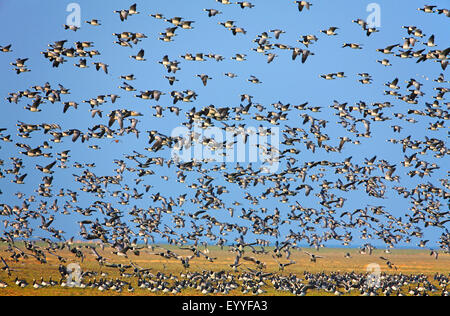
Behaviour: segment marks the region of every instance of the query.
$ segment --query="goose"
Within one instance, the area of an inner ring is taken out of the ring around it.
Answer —
[[[439,15],[442,14],[448,17],[450,17],[450,10],[448,9],[437,9],[436,11]]]
[[[394,44],[394,45],[387,46],[386,48],[378,49],[375,50],[378,52],[382,52],[384,54],[393,54],[392,49],[394,49],[394,48],[399,46],[398,44]]]
[[[207,81],[212,79],[212,78],[205,74],[199,74],[201,75],[196,75],[196,77],[199,77],[202,81],[203,85],[205,86],[207,85]]]
[[[173,27],[167,28],[166,27],[165,33],[160,33],[160,35],[163,35],[168,37],[172,37],[176,36],[175,32],[178,28],[178,26]]]
[[[322,258],[323,258],[323,257],[315,255],[316,254],[312,254],[308,252],[305,252],[306,254],[310,256],[310,261],[316,263],[317,261],[317,259]]]
[[[336,78],[334,77],[338,75],[336,73],[332,73],[330,74],[320,75],[319,77],[323,78],[327,80],[332,80]]]
[[[181,23],[183,19],[182,17],[172,17],[174,18],[164,19],[165,21],[170,23],[174,25],[175,26],[179,26]]]
[[[95,19],[93,19],[89,21],[85,21],[85,23],[95,26],[100,26],[102,25],[99,20]]]
[[[74,65],[79,68],[89,68],[89,66],[87,66],[87,60],[85,59],[80,59],[79,64],[77,64],[75,63]]]
[[[443,73],[439,73],[441,74],[438,76],[439,77],[433,80],[434,81],[438,83],[447,83],[449,82],[445,80],[445,77]]]
[[[435,36],[433,35],[431,35],[428,40],[427,43],[423,43],[427,46],[430,47],[434,47],[436,46],[434,42]]]
[[[136,91],[136,89],[134,87],[129,84],[125,82],[123,82],[124,86],[119,86],[118,88],[122,89],[129,92]]]
[[[57,161],[55,161],[53,162],[48,165],[44,167],[40,166],[41,165],[36,165],[36,169],[40,170],[41,172],[49,174],[53,174],[55,172],[51,170],[55,165],[56,165]]]
[[[12,45],[10,44],[6,46],[0,46],[0,51],[5,53],[10,52],[12,52],[11,47]]]
[[[320,32],[325,34],[329,36],[334,36],[338,35],[338,34],[334,32],[340,28],[337,27],[330,27],[329,29],[325,30],[321,30]]]
[[[158,39],[165,42],[173,42],[173,41],[172,37],[174,36],[168,36],[164,33],[160,34],[164,36]]]
[[[412,49],[412,48],[415,44],[417,40],[415,38],[411,38],[411,37],[409,38],[403,38],[405,41],[402,47],[405,50]]]
[[[213,17],[219,14],[222,14],[222,12],[218,10],[214,9],[204,9],[202,10],[208,13],[208,17]]]
[[[179,25],[180,25],[182,29],[192,29],[194,28],[190,25],[193,23],[195,23],[195,21],[181,21]]]
[[[389,259],[382,257],[379,258],[383,260],[384,260],[386,264],[390,269],[394,269],[397,270],[397,268]]]
[[[118,78],[125,80],[130,81],[136,80],[136,78],[134,74],[130,74],[128,75],[123,75]]]
[[[115,10],[114,13],[118,13],[119,15],[119,17],[122,22],[126,20],[127,20],[129,13],[130,15],[129,10]]]
[[[64,24],[63,26],[65,30],[71,30],[75,32],[79,29],[81,28],[74,25],[70,25]]]
[[[18,287],[23,288],[27,287],[28,286],[28,282],[25,280],[21,280],[16,277],[15,279],[15,283]]]
[[[292,48],[292,60],[296,60],[297,57],[301,55],[302,55],[303,51],[303,50],[297,47],[293,47],[295,48]]]
[[[435,11],[434,9],[438,6],[430,5],[426,5],[422,8],[418,8],[419,11],[422,11],[426,13],[434,13]]]
[[[375,33],[380,32],[379,30],[374,27],[370,28],[367,28],[366,33],[366,34],[368,37],[372,34]]]
[[[261,84],[262,82],[256,77],[252,75],[248,81],[254,84]]]
[[[252,8],[256,6],[251,3],[247,1],[241,1],[239,2],[235,2],[235,4],[237,4],[243,9],[248,8]]]
[[[193,55],[189,53],[188,53],[184,55],[180,55],[179,57],[189,61],[193,61],[195,60]]]
[[[101,69],[106,73],[104,74],[108,74],[108,69],[109,65],[106,64],[101,62],[94,62],[91,64],[94,64],[96,68],[97,72],[98,71]]]
[[[267,59],[267,63],[269,64],[277,57],[279,56],[277,55],[272,53],[268,53],[267,55],[266,53]]]
[[[4,258],[0,256],[0,260],[2,261],[3,266],[0,270],[1,271],[6,271],[9,277],[10,275],[11,277],[11,271],[13,271],[6,262]]]
[[[236,54],[235,56],[231,57],[232,60],[241,61],[246,61],[246,56],[248,55],[244,54]]]
[[[233,27],[229,30],[231,30],[234,36],[235,35],[238,33],[246,34],[247,32],[244,28],[240,27]]]
[[[397,90],[401,88],[399,87],[398,84],[399,79],[397,78],[396,78],[391,82],[390,82],[383,84],[391,89],[393,89]]]
[[[378,60],[376,61],[384,66],[389,67],[387,66],[392,66],[392,65],[388,59],[384,59],[382,60]]]
[[[218,24],[223,26],[228,29],[231,29],[236,26],[234,25],[235,21],[229,20],[225,22],[218,22]]]
[[[144,57],[145,52],[144,49],[141,49],[136,56],[131,56],[129,57],[138,61],[146,61],[146,59]]]
[[[309,10],[312,5],[312,4],[307,1],[302,0],[298,0],[293,2],[298,5],[298,9],[301,13],[304,8],[305,8]]]
[[[248,256],[244,257],[241,259],[248,261],[253,262],[260,270],[265,268],[266,266],[267,265],[263,262],[253,257],[246,257]]]
[[[208,54],[207,57],[210,58],[211,58],[217,61],[217,62],[225,60],[223,59],[225,58],[221,55],[217,54]]]
[[[342,47],[343,48],[349,47],[353,49],[362,49],[361,45],[360,44],[352,43],[344,43]]]
[[[304,44],[307,48],[310,44],[312,44],[317,41],[318,41],[318,38],[314,35],[305,35],[307,36],[302,36],[302,41],[298,40],[298,42],[300,42]]]
[[[27,176],[27,174],[24,174],[20,176],[16,176],[16,178],[10,182],[12,182],[18,184],[23,184],[25,183],[24,180]]]
[[[141,13],[137,11],[137,5],[136,3],[132,5],[131,5],[128,11],[129,15],[133,15]]]
[[[25,63],[30,59],[26,58],[23,58],[25,59],[16,59],[16,62],[14,63],[10,63],[10,64],[19,68],[25,67]]]
[[[171,76],[164,76],[164,78],[166,78],[169,82],[169,83],[172,87],[176,81],[177,83],[179,80],[175,78],[177,77]]]
[[[279,39],[279,38],[281,34],[285,34],[286,32],[282,30],[278,29],[274,29],[274,30],[269,31],[273,33],[274,33],[275,38],[278,39]]]
[[[165,19],[164,15],[160,13],[155,13],[157,14],[152,14],[148,15],[156,19]]]
[[[430,256],[434,256],[435,260],[438,260],[439,254],[438,252],[434,250],[430,250]]]
[[[38,281],[34,280],[33,281],[33,285],[32,285],[34,289],[40,289],[44,287],[40,284],[36,282]]]
[[[373,79],[371,78],[362,78],[364,79],[359,79],[358,81],[363,84],[371,84]]]

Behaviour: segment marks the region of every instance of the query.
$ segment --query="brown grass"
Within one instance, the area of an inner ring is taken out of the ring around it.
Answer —
[[[349,272],[365,273],[369,264],[376,263],[380,265],[382,272],[389,274],[424,274],[431,277],[436,273],[450,274],[450,255],[441,254],[438,260],[430,256],[428,250],[393,250],[393,254],[386,254],[382,251],[376,249],[371,256],[359,254],[358,249],[322,249],[318,251],[304,249],[311,253],[315,253],[323,257],[315,263],[310,262],[309,256],[300,251],[292,251],[291,258],[296,264],[289,266],[283,272],[279,271],[277,263],[272,257],[272,248],[267,248],[269,255],[256,255],[247,250],[246,255],[256,257],[266,263],[265,272],[271,272],[285,274],[295,274],[301,277],[305,270],[312,273]],[[35,290],[31,286],[33,279],[39,280],[43,276],[45,281],[51,277],[54,281],[59,281],[61,277],[58,271],[59,262],[56,257],[47,256],[48,264],[40,264],[36,259],[32,258],[15,263],[9,258],[10,254],[5,252],[5,247],[0,245],[0,254],[14,270],[11,277],[0,271],[0,280],[5,281],[10,285],[5,289],[0,289],[0,296],[19,295],[49,295],[53,296],[106,295],[156,295],[147,290],[138,289],[136,278],[129,279],[120,277],[117,269],[101,267],[87,249],[83,251],[88,255],[86,259],[82,262],[66,250],[57,253],[68,259],[64,265],[74,262],[79,263],[83,271],[107,272],[109,279],[119,278],[131,283],[135,288],[135,293],[128,293],[125,288],[123,294],[110,291],[102,292],[95,289],[74,289],[55,287]],[[144,250],[140,256],[131,255],[127,258],[120,258],[111,254],[111,250],[105,249],[105,251],[97,250],[100,254],[108,258],[110,263],[120,263],[127,264],[132,262],[143,268],[151,268],[154,274],[159,271],[169,274],[179,275],[181,272],[185,271],[180,262],[173,259],[169,260],[150,254],[150,250]],[[203,258],[194,258],[188,271],[201,271],[205,270],[216,271],[231,271],[230,265],[234,262],[235,254],[230,252],[226,248],[210,247],[210,256],[218,258],[212,263],[207,261]],[[29,282],[29,286],[23,289],[16,286],[14,280],[16,276]],[[397,266],[398,270],[389,269],[380,256],[387,257]],[[191,252],[166,246],[181,255],[186,256],[191,254]],[[182,295],[199,295],[198,290],[184,290]],[[243,269],[255,268],[252,264],[241,260]],[[268,288],[267,295],[287,295]],[[311,291],[312,295],[327,295],[318,291]],[[344,258],[344,254],[348,252],[352,255],[351,259]],[[241,295],[240,291],[230,292],[230,295]],[[280,259],[282,263],[287,259]]]

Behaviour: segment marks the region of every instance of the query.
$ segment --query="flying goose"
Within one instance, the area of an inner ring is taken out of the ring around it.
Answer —
[[[262,82],[256,77],[252,75],[251,75],[250,79],[247,80],[250,82],[256,84],[261,84]]]
[[[24,58],[22,59],[16,59],[16,62],[14,63],[10,63],[10,64],[19,68],[25,67],[25,62],[29,60],[28,58]]]
[[[394,269],[396,270],[398,269],[389,259],[382,257],[379,258],[383,260],[384,260],[386,264],[390,269]]]
[[[95,26],[99,26],[102,25],[99,20],[95,19],[93,19],[89,21],[85,21],[85,23]]]
[[[225,22],[218,22],[218,24],[223,26],[228,29],[231,29],[236,26],[234,25],[235,21],[229,20]]]
[[[309,10],[312,5],[312,4],[307,1],[302,0],[298,0],[293,2],[298,5],[298,9],[301,13],[304,7],[305,8]]]
[[[377,60],[378,63],[382,64],[382,65],[387,67],[388,66],[392,66],[392,65],[388,59],[385,59],[381,60]]]
[[[202,80],[203,85],[205,86],[207,85],[207,81],[211,79],[212,79],[212,78],[205,74],[200,74],[195,76],[198,77]]]
[[[265,268],[266,266],[267,265],[263,262],[253,257],[246,257],[248,256],[244,257],[241,259],[248,261],[252,262],[252,263],[256,264],[257,268],[261,270]]]
[[[145,52],[144,49],[141,49],[136,56],[131,56],[129,57],[138,61],[146,61],[146,59],[144,57]]]
[[[436,46],[434,42],[435,38],[434,34],[432,35],[431,35],[426,43],[423,43],[429,47],[434,47]]]
[[[241,5],[239,6],[243,9],[248,8],[254,8],[252,7],[256,6],[251,3],[247,1],[241,1],[239,2],[235,2],[235,4]]]
[[[325,34],[329,36],[335,36],[339,34],[335,33],[335,31],[340,28],[336,27],[330,27],[329,29],[325,30],[321,30],[320,32]]]
[[[329,73],[331,74],[319,75],[319,77],[321,77],[327,80],[334,80],[337,75],[336,73]]]
[[[349,47],[353,49],[362,49],[361,45],[360,44],[352,43],[344,43],[342,47],[343,48]]]
[[[87,66],[87,60],[85,59],[80,59],[79,64],[77,64],[75,63],[74,65],[79,68],[89,68],[89,66]]]
[[[438,6],[430,5],[426,5],[422,8],[418,8],[417,10],[422,11],[426,13],[434,13],[435,11],[434,9]]]
[[[129,15],[133,15],[141,13],[137,11],[137,5],[136,3],[132,5],[131,5],[128,11]]]
[[[267,63],[269,64],[277,57],[279,56],[277,55],[272,53],[268,53],[267,55],[266,53],[267,59]]]
[[[317,263],[317,259],[322,258],[323,258],[323,257],[315,255],[316,254],[312,254],[308,252],[305,252],[306,254],[310,256],[310,261],[315,263],[316,261]]]
[[[150,14],[150,16],[156,19],[165,19],[164,15],[160,13],[155,13],[157,14]]]
[[[0,46],[0,51],[5,53],[8,52],[12,52],[11,47],[12,45],[10,44],[6,46]]]
[[[213,17],[219,14],[222,14],[222,12],[218,10],[214,9],[204,9],[202,10],[208,13],[208,17]]]
[[[76,32],[79,28],[80,30],[80,28],[74,25],[70,25],[64,24],[63,26],[65,30],[69,30],[68,29],[73,31]]]
[[[93,62],[92,65],[93,63],[96,67],[96,69],[98,72],[101,68],[105,73],[106,74],[108,74],[108,69],[109,65],[106,64],[101,62]]]
[[[442,14],[448,17],[450,17],[450,10],[448,9],[437,9],[436,11],[439,15]]]
[[[246,61],[246,56],[248,55],[244,54],[236,54],[235,56],[231,57],[232,60],[241,61]]]
[[[179,80],[175,78],[177,77],[171,76],[164,76],[164,78],[166,78],[169,82],[169,83],[172,87],[174,83],[179,81]]]
[[[273,33],[274,33],[275,38],[278,39],[279,39],[279,38],[281,34],[285,34],[286,32],[282,30],[278,29],[274,29],[274,30],[269,31]]]

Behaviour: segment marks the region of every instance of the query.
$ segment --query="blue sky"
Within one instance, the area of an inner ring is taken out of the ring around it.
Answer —
[[[448,18],[442,15],[424,13],[416,10],[429,2],[419,1],[377,1],[381,8],[381,31],[369,37],[351,20],[368,17],[366,6],[373,1],[314,1],[311,10],[298,11],[292,0],[273,1],[253,0],[254,9],[242,9],[236,5],[223,5],[212,0],[185,1],[181,0],[138,2],[139,15],[131,16],[123,23],[113,11],[128,8],[133,2],[117,1],[78,1],[81,8],[81,29],[75,32],[63,29],[67,16],[66,7],[71,1],[0,1],[1,46],[12,44],[13,53],[0,53],[0,95],[3,99],[11,92],[21,91],[48,81],[56,89],[58,82],[72,92],[62,100],[79,102],[78,111],[72,108],[64,115],[60,103],[41,105],[42,112],[32,113],[22,108],[30,101],[24,99],[17,105],[4,102],[0,125],[9,129],[5,134],[13,134],[14,143],[1,143],[0,159],[5,160],[4,170],[10,167],[9,157],[16,155],[23,159],[28,175],[25,186],[12,184],[13,175],[0,180],[1,202],[11,205],[21,204],[13,194],[18,191],[34,196],[42,175],[35,168],[35,164],[46,165],[54,160],[43,158],[28,158],[17,153],[16,142],[37,146],[50,137],[35,132],[31,139],[23,140],[16,136],[16,123],[59,123],[63,130],[74,128],[84,131],[97,124],[106,123],[108,119],[91,118],[88,105],[81,102],[100,95],[115,93],[122,97],[114,104],[108,103],[101,107],[105,116],[113,109],[134,109],[144,114],[138,126],[139,130],[157,130],[165,135],[185,121],[185,113],[195,106],[197,110],[212,103],[217,107],[240,105],[240,95],[246,93],[254,96],[253,101],[273,110],[270,104],[278,102],[297,104],[308,102],[310,106],[323,106],[322,112],[308,114],[329,121],[326,131],[332,138],[330,145],[337,145],[340,136],[354,137],[341,128],[331,106],[334,100],[352,105],[362,100],[368,103],[389,101],[395,106],[383,112],[391,118],[393,113],[406,113],[409,108],[423,109],[436,93],[432,88],[443,85],[432,82],[443,71],[438,63],[430,62],[416,64],[414,59],[402,59],[377,53],[375,49],[402,42],[408,35],[402,25],[417,25],[426,35],[422,42],[434,33],[437,49],[446,49],[449,43]],[[430,117],[416,117],[418,124],[395,120],[372,124],[372,138],[361,140],[361,145],[346,144],[344,152],[328,154],[321,149],[314,155],[301,144],[298,164],[315,160],[341,161],[352,155],[352,162],[362,165],[365,159],[375,155],[397,165],[400,185],[411,189],[421,182],[440,185],[439,180],[447,177],[448,158],[435,159],[430,153],[420,159],[436,163],[442,167],[429,178],[409,178],[400,164],[404,157],[400,146],[385,141],[391,138],[400,139],[410,135],[417,140],[423,140],[425,136],[446,139],[445,130],[429,131]],[[114,160],[136,151],[147,154],[146,132],[138,139],[132,134],[121,137],[119,144],[107,139],[73,144],[68,137],[60,144],[53,144],[53,153],[71,149],[69,164],[95,162],[97,167],[91,170],[100,176],[113,174]],[[109,65],[109,75],[96,71],[92,63],[88,69],[78,69],[72,65],[80,60],[72,57],[57,69],[39,53],[48,48],[48,44],[64,39],[68,40],[67,47],[78,41],[92,41],[101,55],[87,62],[100,61]],[[305,48],[297,41],[301,35],[314,34],[320,39],[309,48],[314,53],[305,64],[291,60],[291,52],[276,49],[277,58],[268,65],[264,56],[251,50],[257,46],[253,41],[259,33],[279,28],[285,31],[277,41],[273,37],[270,42]],[[369,205],[385,206],[394,216],[403,218],[412,205],[390,189],[384,200],[369,198],[361,190],[350,194],[334,193],[347,198],[345,209],[352,210]],[[155,187],[150,194],[157,192],[175,198],[181,194],[194,191],[175,181],[175,169],[155,168],[156,174],[147,178],[145,183]],[[426,94],[415,107],[382,93],[388,88],[383,85],[397,77],[402,93],[406,92],[405,80],[414,78],[424,84],[422,91]],[[199,96],[194,103],[177,104],[183,111],[178,118],[167,110],[163,118],[154,117],[153,105],[171,105],[170,91],[194,90]],[[166,43],[159,40],[159,33],[173,25],[148,15],[161,12],[166,17],[180,16],[194,21],[192,30],[178,30],[174,42]],[[118,88],[123,82],[118,76],[132,74],[138,79],[129,83],[139,90],[160,90],[166,93],[159,102],[142,100]],[[83,169],[56,169],[53,192],[57,193],[60,187],[79,188],[71,174],[81,174]],[[112,34],[124,31],[143,32],[149,37],[132,48],[121,47],[113,43],[116,39]],[[165,54],[181,62],[176,76],[179,81],[172,88],[164,77],[167,73],[159,62]],[[69,236],[77,236],[79,215],[59,215],[54,226],[61,227]],[[225,57],[224,61],[191,62],[178,57],[187,53],[215,53]],[[242,199],[243,190],[236,185],[226,185],[231,192],[222,198],[229,207],[233,201],[241,201],[246,208],[254,207]],[[16,75],[10,64],[17,58],[29,58],[27,65],[32,72]],[[298,201],[308,207],[320,208],[316,198],[300,194],[290,200],[289,205]],[[234,36],[218,23],[233,20],[248,33]],[[285,216],[290,209],[273,198],[262,202],[255,208],[266,207],[271,211],[277,206]],[[217,219],[247,225],[247,221],[229,218],[226,211],[210,211]],[[302,127],[301,112],[292,111],[286,125]],[[344,71],[347,78],[329,81],[322,79],[318,75]],[[359,84],[357,73],[369,72],[374,80],[371,85]],[[147,209],[152,200],[130,201],[128,209],[119,206],[125,213],[135,204]],[[80,192],[79,204],[83,209],[96,198]],[[425,237],[434,241],[440,236],[440,229],[427,229]],[[129,59],[141,49],[145,49],[146,63]],[[217,8],[224,13],[209,19],[203,8]],[[363,50],[341,49],[343,43],[361,43]],[[338,36],[327,36],[319,31],[336,25]],[[212,79],[205,88],[195,74],[208,74]],[[229,59],[237,53],[247,54],[247,61],[239,62]],[[387,57],[394,66],[386,68],[375,61]],[[246,81],[252,74],[264,83],[256,86]],[[280,240],[295,226],[280,227]],[[96,27],[83,22],[98,18],[103,25]],[[249,194],[260,195],[266,187],[248,189]],[[400,134],[394,133],[389,126],[399,124],[404,128]],[[192,213],[196,210],[194,205],[187,203],[185,212]],[[439,8],[448,5],[447,1],[433,1]],[[234,79],[224,77],[226,71],[239,75]],[[169,182],[161,181],[159,175],[170,175]],[[352,247],[366,242],[357,239],[354,230],[355,239]],[[226,184],[222,177],[217,177],[216,185]],[[94,144],[101,146],[101,151],[89,149]],[[420,41],[413,50],[426,47]],[[246,124],[256,126],[260,123],[246,120]],[[327,173],[327,179],[338,179],[334,175]],[[170,152],[166,151],[160,155],[170,158]],[[192,174],[187,179],[194,179],[200,175]],[[171,225],[170,215],[164,223]],[[388,189],[397,184],[387,183]],[[411,247],[418,242],[414,237]],[[231,242],[236,234],[228,237]],[[240,206],[235,212],[240,215]]]

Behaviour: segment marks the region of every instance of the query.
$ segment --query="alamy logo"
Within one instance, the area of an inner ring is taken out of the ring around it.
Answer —
[[[263,173],[273,173],[277,171],[279,167],[280,147],[280,130],[276,127],[271,128],[242,126],[238,127],[228,127],[224,129],[216,127],[210,127],[205,129],[197,127],[190,129],[182,126],[174,129],[171,134],[171,138],[175,140],[172,150],[172,160],[181,162],[204,161],[222,163],[232,163],[236,162],[243,163],[261,163]]]
[[[369,273],[367,277],[367,283],[366,283],[369,288],[375,289],[380,288],[381,284],[381,269],[379,265],[375,263],[373,263],[368,265],[366,269],[367,273]]]
[[[369,3],[366,9],[367,12],[371,12],[369,16],[367,17],[366,21],[369,28],[376,28],[381,27],[381,6],[377,3]]]
[[[72,263],[67,266],[68,275],[67,280],[67,287],[80,287],[81,285],[81,278],[82,274],[80,265],[75,263]]]
[[[81,8],[79,4],[77,3],[69,3],[66,8],[66,12],[70,12],[66,19],[66,25],[70,26],[74,26],[78,28],[81,26]]]

